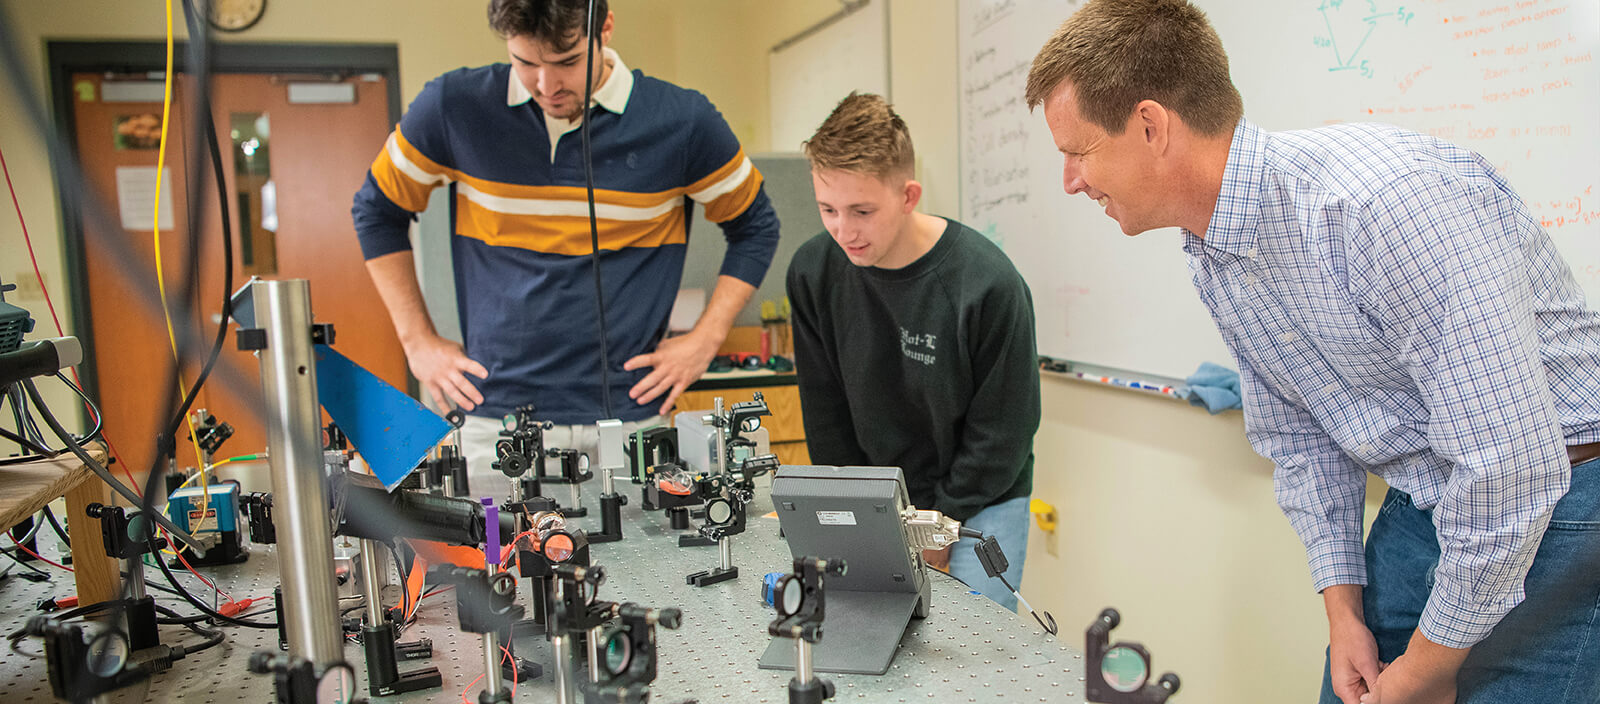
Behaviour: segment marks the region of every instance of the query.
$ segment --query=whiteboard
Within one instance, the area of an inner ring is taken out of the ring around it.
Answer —
[[[889,97],[888,30],[887,0],[869,0],[865,5],[770,54],[769,67],[771,138],[772,150],[781,152],[800,151],[801,143],[810,137],[844,97],[853,90]]]
[[[1600,0],[1295,0],[1288,2],[1199,0],[1221,37],[1249,120],[1270,131],[1300,129],[1340,122],[1375,121],[1401,125],[1463,145],[1486,156],[1528,202],[1591,297],[1600,291],[1600,77],[1594,59],[1600,44]],[[1066,197],[1061,188],[1061,164],[1040,110],[1030,114],[1021,100],[1032,56],[1080,2],[1063,0],[958,0],[962,220],[1002,245],[1029,283],[1035,300],[1041,355],[1182,378],[1204,361],[1232,364],[1226,348],[1195,293],[1177,229],[1153,231],[1130,239],[1086,196]]]

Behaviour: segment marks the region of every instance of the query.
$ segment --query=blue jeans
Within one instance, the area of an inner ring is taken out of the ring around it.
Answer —
[[[1509,612],[1488,638],[1474,646],[1457,678],[1457,704],[1600,703],[1600,459],[1574,467],[1569,491],[1557,504],[1524,583],[1525,600]],[[1440,552],[1430,512],[1417,509],[1407,494],[1390,489],[1365,545],[1369,585],[1363,592],[1365,619],[1377,642],[1380,661],[1391,662],[1405,651],[1431,590]],[[1339,704],[1325,666],[1321,704]]]
[[[1020,589],[1028,541],[1029,497],[1019,497],[987,507],[962,524],[996,538],[1010,564],[1003,574],[1010,584]],[[964,538],[952,547],[949,565],[950,574],[1007,609],[1016,611],[1017,599],[998,578],[989,578],[974,552],[977,540]]]

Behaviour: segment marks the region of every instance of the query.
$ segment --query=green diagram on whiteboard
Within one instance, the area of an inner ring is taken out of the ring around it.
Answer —
[[[1416,14],[1402,5],[1391,10],[1375,0],[1319,0],[1318,9],[1328,33],[1312,37],[1314,46],[1332,51],[1334,63],[1327,69],[1331,72],[1354,71],[1366,78],[1373,78],[1374,70],[1363,53],[1372,34],[1382,22],[1408,26]],[[1346,40],[1342,44],[1346,51],[1341,51],[1341,37]]]

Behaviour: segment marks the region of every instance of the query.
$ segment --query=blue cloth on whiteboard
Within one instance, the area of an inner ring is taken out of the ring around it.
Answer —
[[[1240,375],[1234,370],[1209,362],[1203,362],[1197,371],[1186,379],[1187,388],[1180,394],[1194,406],[1203,406],[1213,415],[1225,410],[1242,408],[1242,401]]]

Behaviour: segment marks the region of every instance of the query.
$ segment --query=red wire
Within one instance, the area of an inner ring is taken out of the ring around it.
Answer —
[[[62,565],[43,557],[20,543],[7,531],[7,536],[16,547],[31,556],[50,565],[69,572],[76,572],[73,568]]]
[[[17,196],[3,156],[3,150],[0,150],[0,172],[4,173],[7,184],[22,230],[26,242],[36,275],[39,279],[42,289],[44,284],[31,243],[31,239],[20,206],[20,201]],[[46,293],[47,306],[58,333],[60,336],[62,328],[52,303]]]
[[[506,646],[499,647],[505,655],[505,659],[501,663],[510,662],[512,665],[513,685],[510,693],[514,696],[518,682],[518,674],[515,661]]]
[[[178,558],[181,564],[192,574],[209,587],[215,591],[221,596],[226,599],[229,604],[234,603],[235,599],[215,585],[215,584],[199,573],[191,566],[183,556],[181,548],[174,549],[174,553]],[[162,559],[158,552],[155,559]]]
[[[513,684],[511,692],[514,698],[517,683],[518,685],[518,674],[514,665],[514,661],[511,655],[505,646],[500,647],[505,656],[500,663],[502,665],[508,662],[513,662],[512,675],[513,673]],[[467,684],[460,694],[461,699],[464,704],[471,704],[466,697],[466,693],[472,689],[475,684],[484,679],[484,675],[480,675]],[[495,673],[497,677],[499,673]]]
[[[34,271],[38,280],[58,336],[64,335],[64,330],[60,322],[39,267],[25,220],[2,150],[0,150],[0,170],[3,174],[18,218]],[[136,493],[142,496],[142,489],[102,429],[101,435],[113,457],[121,467]],[[82,384],[75,367],[69,369],[75,383],[81,388]],[[85,399],[85,406],[96,415],[98,424],[98,414]]]

